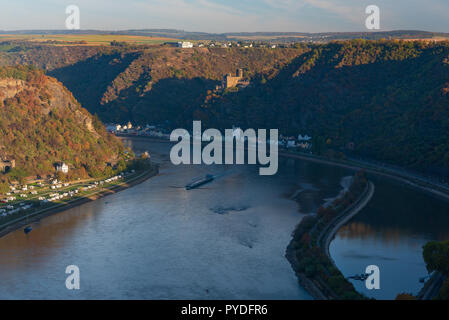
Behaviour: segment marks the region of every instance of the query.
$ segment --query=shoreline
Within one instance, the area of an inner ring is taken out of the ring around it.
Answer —
[[[356,171],[361,169],[381,177],[385,177],[405,184],[419,191],[429,194],[445,201],[449,201],[449,189],[445,186],[440,186],[432,182],[423,180],[423,178],[415,176],[410,172],[399,173],[388,167],[380,167],[375,164],[369,164],[354,160],[347,161],[343,160],[330,159],[318,156],[284,151],[279,151],[279,157],[299,159],[306,161],[345,168]],[[331,224],[336,223],[333,228],[320,237],[320,245],[323,236],[325,238],[324,249],[324,253],[335,267],[339,270],[330,254],[329,249],[330,244],[340,228],[344,224],[360,212],[369,202],[373,196],[375,187],[370,181],[368,188],[371,188],[362,204],[353,209],[346,217],[340,217],[336,218],[337,221],[332,221]],[[303,274],[299,274],[295,268],[298,262],[291,246],[295,240],[294,235],[298,228],[301,222],[295,228],[292,239],[286,250],[286,256],[296,274],[300,284],[310,295],[316,299],[327,299],[326,295],[309,279]],[[435,276],[424,285],[417,298],[425,299],[429,297],[435,286],[441,285],[442,279]],[[130,138],[162,143],[176,143],[169,140],[152,137],[131,135],[126,135],[116,135],[121,139]]]
[[[415,176],[410,172],[397,173],[394,169],[386,167],[380,167],[375,164],[368,164],[355,160],[345,161],[333,159],[329,159],[322,157],[308,154],[294,153],[286,151],[279,151],[279,156],[287,158],[300,159],[306,161],[323,164],[331,166],[336,166],[356,171],[361,169],[378,176],[383,177],[397,181],[417,190],[431,195],[443,201],[449,201],[449,189],[445,186],[439,185],[430,181],[426,181],[421,177]],[[428,299],[432,294],[436,286],[441,286],[443,278],[435,276],[428,280],[418,294],[418,299]],[[324,297],[321,292],[317,292],[312,283],[303,275],[301,278],[298,274],[298,279],[303,288],[307,287],[311,290],[315,292],[315,296],[319,299]],[[156,142],[169,143],[174,143],[169,140],[143,136],[121,135],[124,138],[139,138]],[[325,252],[333,264],[336,265],[329,252],[330,241],[334,238],[329,238],[325,247]],[[293,257],[287,258],[293,266]],[[289,251],[290,244],[296,239],[292,239],[286,251]],[[335,233],[338,232],[339,227],[336,227]],[[289,256],[288,252],[285,256]]]
[[[31,217],[27,216],[22,217],[17,221],[13,221],[1,226],[0,227],[0,239],[6,235],[16,230],[49,216],[54,215],[89,202],[91,202],[119,192],[139,184],[155,176],[159,173],[159,168],[156,164],[152,169],[144,171],[142,174],[129,181],[124,182],[109,189],[99,191],[83,198],[73,200],[69,203],[61,204],[37,212],[31,215]]]
[[[301,159],[318,163],[337,166],[353,170],[362,169],[376,175],[392,179],[405,184],[416,190],[429,194],[443,201],[449,201],[449,193],[441,190],[436,185],[429,182],[425,182],[421,181],[415,177],[400,175],[398,175],[392,172],[383,172],[378,169],[364,166],[363,163],[349,164],[342,163],[334,160],[317,158],[311,156],[288,153],[280,153],[281,156],[292,158]],[[416,296],[416,299],[421,300],[430,300],[438,294],[443,282],[446,279],[441,274],[435,273],[429,280],[425,282],[423,286]],[[324,251],[334,266],[338,269],[329,251],[329,247],[331,242],[342,225],[348,221],[358,213],[358,212],[342,222],[337,224],[332,231],[325,239]],[[315,293],[315,296],[310,293],[314,298],[321,299],[326,296],[315,286],[314,286],[312,281],[303,275],[302,277],[298,276],[301,286],[307,290],[306,287],[310,288],[311,291]],[[296,271],[290,257],[288,259],[292,265],[292,268]],[[289,250],[290,244],[287,250]]]
[[[362,169],[370,173],[381,176],[389,178],[406,184],[414,188],[425,192],[426,193],[431,194],[443,200],[449,201],[449,191],[446,192],[438,189],[439,187],[429,182],[420,181],[416,178],[404,176],[399,175],[392,172],[384,172],[377,168],[369,167],[361,163],[355,162],[354,164],[344,163],[337,160],[323,158],[315,156],[312,156],[305,154],[304,155],[295,153],[283,152],[279,152],[280,156],[284,157],[300,159],[307,161],[335,166],[353,170],[358,170]]]
[[[375,191],[375,185],[369,180],[367,189],[354,204],[339,216],[329,223],[326,229],[320,235],[317,243],[321,246],[325,253],[334,265],[336,265],[333,259],[330,254],[329,250],[330,244],[334,238],[339,229],[346,223],[358,214],[369,203],[373,196]]]
[[[296,275],[299,283],[315,300],[327,300],[342,299],[328,285],[325,280],[319,277],[313,278],[310,277],[300,270],[301,258],[298,258],[298,244],[306,233],[313,233],[320,221],[316,220],[312,228],[308,230],[305,225],[309,223],[303,218],[295,228],[292,235],[292,239],[287,247],[285,255]],[[367,181],[366,189],[361,193],[356,201],[330,221],[326,225],[322,231],[320,232],[316,241],[316,246],[324,255],[330,264],[344,277],[340,270],[336,265],[330,254],[329,249],[330,243],[341,226],[358,214],[371,200],[375,190],[375,186],[371,181]],[[354,293],[361,295],[355,289],[351,284]]]
[[[377,166],[374,164],[367,165],[367,164],[356,160],[352,160],[349,163],[341,160],[331,159],[313,155],[298,153],[294,153],[286,151],[279,151],[278,154],[282,157],[299,159],[316,163],[324,164],[332,166],[336,166],[356,171],[361,169],[379,176],[390,178],[408,185],[414,188],[437,197],[441,199],[449,201],[449,186],[439,186],[434,183],[428,181],[424,181],[420,178],[412,175],[410,172],[406,172],[399,174],[392,171],[392,169]],[[168,143],[174,144],[176,143],[169,140],[145,136],[131,135],[120,134],[115,136],[122,139],[130,138],[135,139],[137,138],[153,142]]]

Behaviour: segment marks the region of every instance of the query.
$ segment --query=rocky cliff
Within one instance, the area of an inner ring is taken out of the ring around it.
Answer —
[[[96,175],[105,170],[107,162],[113,162],[118,159],[123,148],[120,142],[113,136],[107,133],[100,121],[81,106],[69,91],[56,79],[46,76],[41,72],[30,67],[6,67],[0,69],[0,155],[4,158],[14,159],[17,167],[8,175],[1,175],[0,179],[9,179],[11,175],[23,176],[44,175],[54,173],[54,164],[59,161],[63,161],[69,164],[73,176],[85,177],[89,174]]]

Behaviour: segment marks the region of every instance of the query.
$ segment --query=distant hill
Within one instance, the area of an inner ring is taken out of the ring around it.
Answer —
[[[112,31],[90,30],[30,30],[0,31],[0,34],[37,35],[44,34],[48,35],[53,34],[80,34],[93,35],[97,34],[102,35],[131,35],[157,37],[196,40],[213,40],[217,41],[232,40],[256,40],[276,42],[304,41],[327,42],[335,40],[365,39],[368,40],[391,39],[416,39],[449,38],[449,33],[414,30],[399,30],[385,31],[367,32],[363,31],[359,32],[327,32],[317,33],[295,32],[244,32],[222,33],[192,32],[183,30],[169,29],[133,29],[131,30]]]
[[[29,176],[55,174],[54,164],[62,160],[70,166],[70,178],[79,177],[96,176],[102,173],[106,168],[107,162],[116,162],[123,151],[123,146],[115,137],[107,133],[101,122],[82,107],[65,87],[55,79],[45,76],[42,72],[30,67],[18,66],[20,67],[0,67],[0,157],[4,159],[15,160],[16,167],[7,174],[0,173],[0,182],[7,180]]]

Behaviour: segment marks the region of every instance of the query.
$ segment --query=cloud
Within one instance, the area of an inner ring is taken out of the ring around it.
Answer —
[[[378,0],[374,1],[368,0],[125,0],[75,0],[67,2],[59,0],[1,0],[0,29],[64,29],[66,3],[75,3],[81,8],[81,29],[116,30],[120,29],[167,28],[220,33],[224,32],[265,31],[288,31],[311,32],[336,31],[365,31],[365,6],[376,3],[381,9],[381,27],[391,29],[424,29],[432,31],[449,31],[449,0]]]
[[[316,8],[322,9],[327,11],[338,15],[352,21],[356,22],[360,21],[360,15],[364,10],[365,6],[361,5],[351,5],[353,6],[344,5],[338,0],[337,3],[326,0],[304,0],[307,4],[315,7]],[[359,3],[359,1],[355,1]]]
[[[254,14],[245,12],[232,7],[205,0],[186,1],[184,0],[157,0],[150,3],[141,3],[137,4],[139,12],[147,14],[150,23],[152,18],[159,23],[159,27],[172,27],[181,28],[193,31],[218,32],[236,28],[241,30],[249,27],[257,21],[258,16]],[[162,26],[161,23],[165,24]]]
[[[304,0],[263,0],[263,2],[270,6],[270,7],[279,9],[288,10],[297,10],[301,8],[306,5],[306,1]]]

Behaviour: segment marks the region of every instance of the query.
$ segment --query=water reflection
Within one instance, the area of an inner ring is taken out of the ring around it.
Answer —
[[[428,240],[449,240],[449,203],[393,181],[370,177],[376,183],[376,191],[372,200],[362,212],[346,225],[339,230],[335,240],[331,243],[330,252],[337,265],[341,269],[345,276],[363,272],[368,264],[378,265],[381,270],[381,290],[367,290],[362,282],[353,282],[357,289],[369,296],[381,299],[394,299],[398,293],[405,292],[417,294],[423,285],[418,280],[427,273],[422,256],[422,247]]]
[[[138,152],[149,150],[154,161],[161,163],[161,175],[132,188],[44,219],[33,225],[33,231],[26,236],[21,229],[0,239],[0,298],[127,299],[239,299],[306,299],[310,297],[297,285],[297,280],[284,255],[291,233],[304,214],[313,212],[329,198],[336,196],[341,188],[340,181],[352,171],[297,160],[280,158],[278,175],[260,177],[256,166],[171,166],[169,159],[169,144],[153,143],[140,139],[129,139],[124,142]],[[363,272],[368,264],[377,264],[381,271],[381,291],[367,291],[362,283],[355,282],[357,289],[372,297],[393,299],[399,292],[417,292],[421,287],[418,278],[426,274],[421,247],[428,240],[449,240],[449,204],[410,188],[388,180],[370,177],[376,183],[376,194],[366,208],[340,231],[331,245],[331,254],[346,276]],[[81,291],[68,291],[65,287],[65,267],[72,264],[79,265],[81,272]],[[184,187],[186,183],[208,173],[218,175],[217,180],[189,193]]]
[[[293,230],[305,213],[312,212],[328,198],[336,195],[340,189],[340,181],[348,171],[283,158],[277,176],[259,176],[256,166],[172,166],[168,157],[169,145],[136,139],[124,141],[137,152],[149,150],[154,161],[162,162],[160,175],[139,185],[110,196],[44,219],[33,226],[33,231],[27,236],[20,229],[0,239],[0,298],[129,299],[308,299],[308,295],[298,284],[296,277],[284,255]],[[79,266],[81,274],[81,291],[70,291],[65,288],[65,267],[74,264]],[[186,182],[210,172],[220,177],[197,190],[185,191]],[[217,214],[217,208],[222,210],[226,214]]]

